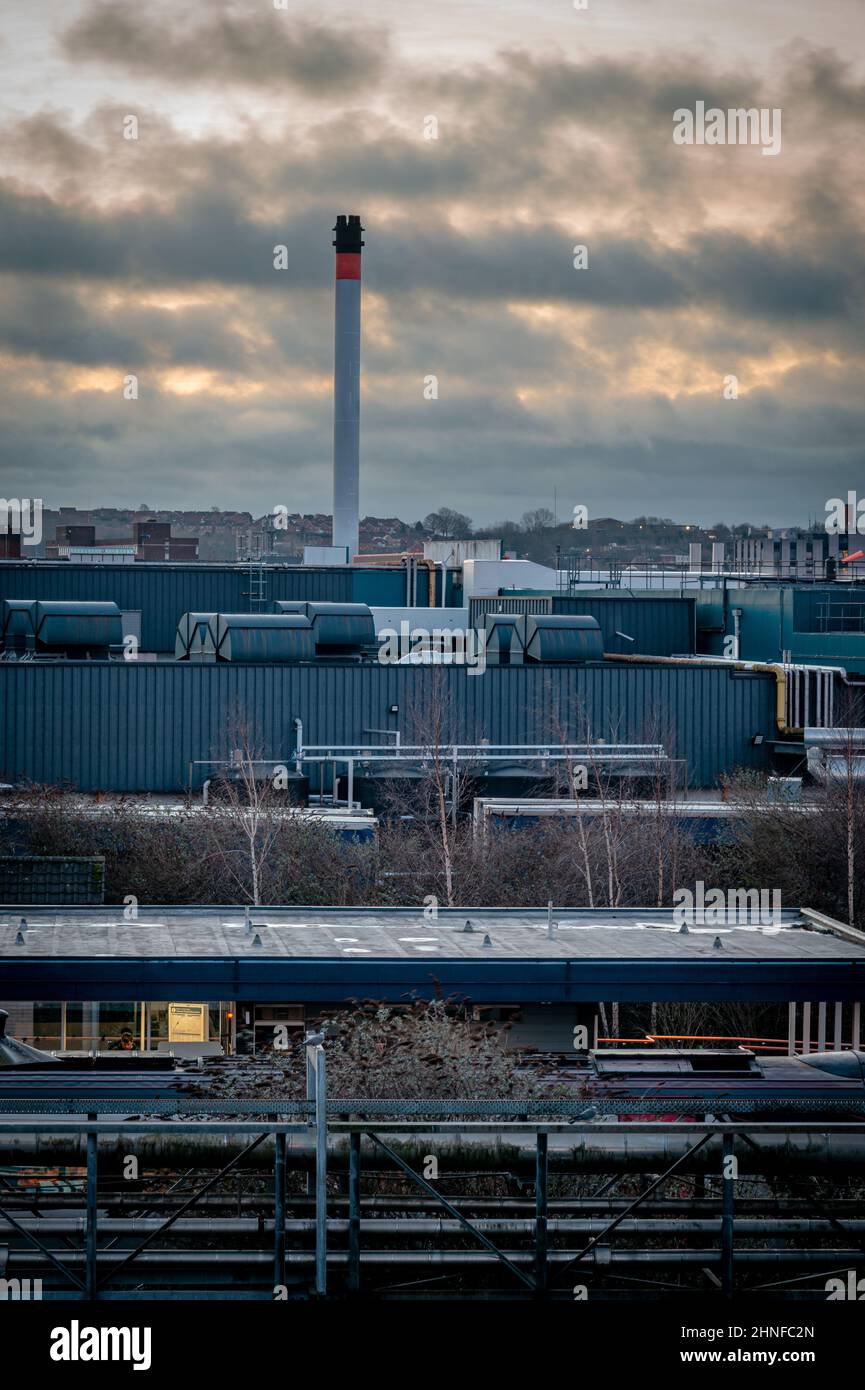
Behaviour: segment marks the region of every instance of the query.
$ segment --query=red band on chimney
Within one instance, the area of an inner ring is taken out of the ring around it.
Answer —
[[[361,280],[361,254],[356,252],[336,252],[336,279],[352,279]]]

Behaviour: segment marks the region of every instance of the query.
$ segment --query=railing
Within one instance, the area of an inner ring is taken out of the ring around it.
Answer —
[[[784,1101],[784,1111],[818,1111],[820,1119],[773,1121],[753,1117],[779,1103],[736,1099],[725,1104],[752,1116],[718,1120],[718,1095],[624,1101],[551,1099],[327,1099],[325,1036],[306,1037],[306,1101],[271,1096],[227,1101],[180,1097],[138,1105],[152,1118],[129,1117],[129,1100],[0,1101],[0,1143],[9,1158],[23,1158],[22,1141],[50,1155],[50,1192],[34,1192],[35,1167],[20,1163],[4,1181],[0,1218],[8,1248],[4,1274],[47,1275],[47,1298],[105,1299],[183,1296],[194,1283],[197,1297],[284,1297],[290,1282],[298,1292],[324,1297],[338,1273],[338,1293],[359,1294],[364,1270],[412,1269],[464,1274],[479,1267],[517,1296],[574,1298],[574,1279],[596,1278],[605,1289],[621,1269],[666,1266],[682,1272],[718,1267],[714,1282],[725,1298],[734,1293],[737,1268],[795,1268],[794,1275],[755,1288],[803,1288],[802,1268],[820,1274],[865,1264],[865,1227],[855,1203],[835,1203],[814,1191],[810,1170],[865,1173],[865,1122],[846,1119],[840,1102]],[[524,1174],[515,1196],[447,1195],[439,1185],[437,1154],[485,1174]],[[157,1166],[185,1171],[185,1179],[164,1179],[162,1192],[131,1192],[99,1182],[100,1143],[104,1168],[108,1152],[127,1169],[138,1148],[149,1152],[148,1171]],[[594,1195],[550,1195],[550,1168],[571,1170],[613,1174]],[[258,1180],[246,1197],[233,1185],[251,1162],[272,1168],[270,1195]],[[746,1198],[736,1194],[740,1169],[757,1183],[769,1171],[776,1187]],[[363,1176],[398,1174],[399,1192],[362,1193]],[[198,1152],[213,1171],[190,1192],[180,1190],[191,1175],[190,1154]],[[640,1192],[611,1198],[610,1190],[624,1173],[644,1173]],[[289,1168],[309,1173],[306,1194],[288,1193]],[[643,1118],[653,1108],[679,1116],[675,1125]],[[342,1190],[328,1184],[329,1165],[338,1159]],[[793,1201],[777,1203],[778,1181],[791,1190]],[[818,1238],[817,1247],[791,1246],[804,1235]],[[384,1236],[387,1248],[369,1248],[370,1235]],[[272,1209],[272,1218],[244,1213],[251,1207]],[[71,1172],[83,1144],[85,1171]],[[643,1244],[613,1247],[613,1235]],[[181,1238],[182,1248],[165,1247],[168,1236]],[[843,1247],[826,1249],[825,1239],[834,1235]],[[712,1243],[694,1249],[692,1240],[705,1235]],[[617,1118],[635,1116],[624,1129]],[[451,1237],[471,1243],[453,1248]]]

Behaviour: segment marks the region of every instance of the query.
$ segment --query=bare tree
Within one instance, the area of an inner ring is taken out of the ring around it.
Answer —
[[[522,519],[522,526],[525,531],[531,533],[540,533],[556,526],[557,519],[554,513],[548,508],[540,508],[524,512]]]
[[[230,758],[217,780],[219,798],[206,822],[213,854],[221,860],[242,895],[249,897],[254,907],[261,904],[262,875],[273,850],[279,831],[278,801],[285,805],[285,796],[278,791],[278,778],[286,771],[281,765],[263,759],[261,747],[252,734],[249,724],[241,714],[234,714],[228,728]],[[244,848],[244,869],[240,870],[237,853],[229,840],[219,832],[227,823],[237,829]]]
[[[435,512],[428,514],[424,521],[424,526],[440,538],[449,540],[469,537],[472,531],[472,520],[467,516],[444,506]]]
[[[404,818],[410,817],[411,830],[403,845],[412,856],[430,856],[439,868],[447,907],[457,905],[457,865],[470,850],[470,833],[461,820],[461,812],[466,808],[477,769],[472,761],[457,757],[455,745],[458,723],[449,685],[449,667],[438,665],[430,667],[424,697],[408,709],[409,744],[417,748],[416,779],[389,793],[389,811]]]

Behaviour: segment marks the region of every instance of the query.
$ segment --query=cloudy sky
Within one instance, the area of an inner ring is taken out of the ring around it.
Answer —
[[[563,520],[579,502],[592,514],[791,523],[822,515],[827,497],[865,488],[862,141],[865,136],[865,11],[860,0],[593,0],[584,11],[564,0],[246,0],[4,0],[0,9],[0,482],[4,496],[41,496],[47,504],[331,510],[332,230],[336,212],[360,212],[365,226],[361,511],[413,520],[444,504],[486,523],[556,501]],[[675,145],[673,111],[706,106],[780,109],[782,152],[767,158],[756,145]],[[273,268],[276,245],[288,246],[288,269]],[[124,400],[123,381],[138,377],[138,400]],[[588,268],[574,269],[574,246],[587,246]],[[438,400],[424,399],[424,378],[436,376]],[[725,399],[725,378],[738,378],[738,399]]]

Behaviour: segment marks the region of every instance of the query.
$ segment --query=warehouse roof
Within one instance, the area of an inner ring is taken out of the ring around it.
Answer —
[[[424,956],[484,960],[506,957],[513,959],[693,959],[722,950],[736,958],[755,960],[865,959],[865,935],[791,908],[781,912],[777,923],[739,923],[730,911],[722,923],[693,924],[683,933],[669,909],[553,909],[554,935],[549,935],[547,910],[477,908],[439,911],[437,920],[426,920],[421,909],[257,908],[250,911],[248,927],[243,907],[139,907],[136,921],[124,921],[123,908],[69,908],[23,907],[0,915],[0,959],[83,956],[116,958],[249,956],[250,952],[275,957],[330,959],[366,955],[381,959]],[[22,915],[26,920],[23,943],[15,944]]]
[[[554,935],[548,936],[546,911],[522,909],[440,910],[437,920],[425,920],[421,909],[262,908],[251,912],[249,928],[242,908],[142,908],[136,921],[124,922],[120,909],[23,908],[0,917],[0,997],[9,1000],[205,1000],[335,1002],[368,999],[403,1001],[416,997],[459,997],[491,1003],[575,1003],[596,1001],[855,1000],[865,999],[865,935],[805,911],[788,911],[773,925],[737,925],[732,921],[680,930],[668,910],[556,910]]]

